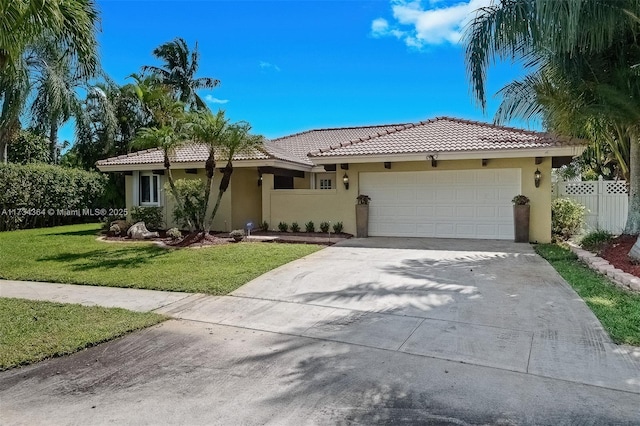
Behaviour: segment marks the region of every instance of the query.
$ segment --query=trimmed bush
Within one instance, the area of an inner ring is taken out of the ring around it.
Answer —
[[[585,249],[590,251],[597,252],[601,250],[607,244],[613,239],[613,235],[607,231],[603,230],[598,230],[591,232],[584,236],[581,241],[581,246]]]
[[[555,240],[567,240],[578,232],[584,223],[585,207],[576,201],[568,198],[558,198],[553,201],[551,206],[552,214],[552,235]]]
[[[342,233],[343,229],[343,223],[341,222],[335,222],[337,223],[333,224],[333,232],[337,234]]]
[[[320,228],[321,232],[325,233],[329,232],[330,226],[331,225],[327,222],[321,222],[320,224]]]
[[[300,232],[300,227],[298,223],[297,222],[293,222],[291,226],[291,231],[295,233]]]
[[[205,182],[200,179],[179,179],[174,182],[178,195],[183,206],[181,210],[176,202],[173,213],[174,219],[177,223],[181,224],[183,228],[196,228],[201,229],[204,225],[203,221],[205,217],[206,202],[205,201]],[[173,199],[175,198],[168,182],[165,185],[165,191]],[[190,220],[191,226],[188,225]]]
[[[269,224],[265,221],[264,221],[259,225],[259,229],[262,231],[268,231],[269,227]]]
[[[289,227],[287,223],[283,222],[280,222],[278,225],[278,229],[282,232],[287,232]]]
[[[167,230],[166,235],[172,239],[173,240],[177,240],[181,238],[182,238],[182,234],[180,230],[179,229],[174,227]]]
[[[101,205],[107,178],[101,173],[44,164],[21,164],[0,164],[0,231],[44,227],[97,221],[102,217],[112,214],[116,206],[107,206]]]
[[[315,225],[313,221],[310,221],[305,224],[305,228],[306,232],[310,233],[315,232]]]
[[[131,215],[133,223],[144,222],[147,229],[151,230],[155,230],[162,229],[164,224],[163,213],[162,207],[133,207],[131,210]]]

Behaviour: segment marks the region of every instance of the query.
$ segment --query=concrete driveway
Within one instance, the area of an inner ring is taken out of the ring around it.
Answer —
[[[179,319],[69,357],[0,374],[0,416],[9,424],[59,423],[64,424],[107,423],[150,424],[416,424],[636,424],[640,419],[640,349],[612,344],[589,309],[547,263],[535,254],[529,245],[497,241],[373,238],[348,240],[263,275],[226,297],[189,296],[157,310]]]

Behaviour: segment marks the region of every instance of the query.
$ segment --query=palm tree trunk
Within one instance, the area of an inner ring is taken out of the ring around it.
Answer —
[[[5,138],[1,136],[0,137],[0,164],[6,164],[7,162],[7,142]]]
[[[209,202],[209,198],[211,193],[211,189],[213,182],[213,178],[215,170],[215,162],[214,153],[212,150],[205,164],[205,168],[207,175],[207,181],[205,189],[205,196],[204,200],[205,204],[202,212],[203,216],[201,221],[204,225],[204,230],[205,234],[209,233],[212,222],[212,220],[207,222],[206,219],[206,213],[208,209]]]
[[[629,187],[629,192],[628,215],[626,225],[624,231],[625,234],[634,235],[640,234],[640,142],[635,135],[633,136],[630,141]]]
[[[52,120],[50,128],[50,134],[49,136],[50,146],[51,164],[57,164],[58,156],[58,146],[57,137],[58,127],[56,121]]]
[[[221,200],[229,185],[230,180],[233,169],[230,161],[228,161],[227,165],[224,170],[223,176],[219,188],[219,190],[216,202],[208,223],[208,228],[211,227],[218,210],[221,203]]]

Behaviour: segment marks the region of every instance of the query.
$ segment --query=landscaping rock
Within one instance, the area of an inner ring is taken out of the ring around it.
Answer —
[[[129,228],[128,233],[127,231],[128,236],[132,239],[140,240],[145,239],[155,238],[159,237],[158,232],[152,232],[148,231],[144,222],[137,222]]]
[[[127,233],[128,230],[130,226],[130,224],[125,220],[119,219],[121,220],[115,220],[110,223],[110,227],[116,224],[119,228],[121,233],[123,234]]]

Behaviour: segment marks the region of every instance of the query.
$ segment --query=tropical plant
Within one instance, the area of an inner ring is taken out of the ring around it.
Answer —
[[[368,195],[361,194],[357,196],[357,204],[362,205],[367,205],[369,204],[371,199]]]
[[[293,222],[291,225],[291,231],[295,233],[300,232],[300,227],[298,223],[297,222]]]
[[[175,181],[175,187],[181,202],[181,207],[178,207],[177,202],[173,213],[175,221],[185,227],[190,227],[199,231],[203,229],[203,220],[206,214],[207,203],[204,196],[205,190],[205,183],[200,179],[179,179]]]
[[[521,194],[513,197],[512,202],[515,205],[528,205],[530,201],[529,198],[524,195],[522,195]]]
[[[577,233],[584,223],[585,207],[575,200],[568,198],[558,198],[552,201],[551,209],[552,227],[552,236],[557,240],[566,240]]]
[[[140,222],[144,222],[147,228],[155,230],[162,229],[164,226],[164,219],[163,210],[161,207],[149,206],[134,206],[131,210],[131,218],[134,223]]]
[[[177,228],[174,227],[167,230],[166,235],[174,241],[179,239],[182,238],[182,234],[180,230]]]
[[[625,233],[640,234],[640,127],[640,74],[636,71],[640,60],[637,37],[640,32],[640,4],[635,0],[521,0],[497,2],[479,10],[469,26],[465,37],[467,67],[474,95],[484,109],[486,102],[486,70],[497,59],[522,61],[530,72],[524,79],[512,83],[501,91],[505,98],[497,116],[507,118],[518,116],[526,118],[540,117],[549,129],[569,137],[593,137],[594,130],[602,142],[607,142],[613,151],[619,150],[624,156],[624,142],[629,139],[629,209]]]
[[[199,55],[197,41],[191,53],[185,40],[181,38],[177,38],[172,41],[162,44],[153,51],[154,56],[164,62],[163,66],[159,67],[155,66],[143,66],[142,69],[145,74],[154,74],[160,77],[162,83],[170,87],[178,100],[193,109],[204,110],[208,109],[205,103],[196,92],[200,89],[212,89],[219,85],[219,80],[212,78],[205,77],[197,78],[195,77],[198,67]]]
[[[265,221],[264,221],[259,225],[259,229],[262,231],[268,231],[269,227],[269,224]],[[292,225],[293,227],[293,224]]]
[[[325,233],[329,232],[330,226],[329,222],[321,222],[319,226],[320,226],[320,228],[321,232]]]
[[[278,229],[282,232],[287,232],[289,228],[288,224],[285,222],[280,222],[278,225]]]
[[[263,145],[263,137],[259,135],[253,135],[250,133],[251,127],[249,123],[245,122],[240,122],[226,126],[226,129],[221,136],[220,141],[219,151],[222,157],[225,158],[225,166],[223,169],[223,175],[220,182],[217,199],[210,217],[210,223],[212,223],[219,208],[223,195],[228,189],[233,171],[233,158],[239,153],[248,152]]]
[[[305,230],[307,233],[311,233],[315,232],[315,225],[313,221],[310,221],[305,224]]]
[[[337,222],[332,225],[334,233],[338,234],[342,233],[343,229],[343,223],[341,222]]]
[[[98,14],[93,0],[63,1],[13,0],[3,2],[0,17],[0,90],[0,162],[6,162],[6,149],[9,138],[20,129],[19,116],[23,111],[28,97],[29,85],[29,78],[33,73],[28,57],[35,46],[45,41],[53,45],[52,50],[65,55],[59,57],[73,73],[73,79],[85,80],[95,75],[98,70],[97,44],[95,35]],[[61,115],[59,106],[54,108],[59,119]],[[57,66],[50,63],[51,68]]]

